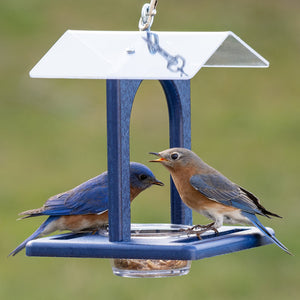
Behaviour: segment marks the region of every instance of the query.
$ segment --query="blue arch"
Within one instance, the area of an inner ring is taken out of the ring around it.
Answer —
[[[109,239],[111,242],[120,241],[130,241],[130,200],[129,177],[130,145],[130,119],[133,102],[137,91],[142,81],[143,80],[107,80],[107,151],[108,175],[109,197]],[[180,147],[191,148],[191,128],[190,95],[190,80],[160,80],[163,89],[167,100],[169,115],[170,147]],[[178,224],[192,224],[192,211],[183,204],[172,181],[171,182],[171,223]]]

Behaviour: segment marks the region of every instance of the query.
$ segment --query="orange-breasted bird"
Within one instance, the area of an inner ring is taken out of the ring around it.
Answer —
[[[262,225],[256,216],[256,214],[268,217],[272,216],[281,218],[280,216],[265,209],[260,203],[259,199],[247,190],[232,182],[218,171],[204,162],[193,151],[183,148],[171,148],[158,153],[150,152],[160,158],[150,161],[160,163],[169,170],[175,185],[183,202],[189,207],[195,211],[213,220],[213,223],[203,226],[199,225],[195,227],[203,228],[202,232],[211,229],[215,231],[225,223],[230,224],[239,224],[254,225],[268,238],[287,253],[291,254],[287,248]]]

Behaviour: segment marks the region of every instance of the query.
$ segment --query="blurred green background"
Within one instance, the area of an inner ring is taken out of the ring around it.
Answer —
[[[106,132],[105,81],[91,80],[30,79],[28,72],[67,29],[108,30],[136,30],[141,8],[145,1],[135,0],[96,1],[90,0],[80,1],[2,0],[0,4],[0,91],[1,95],[0,124],[0,225],[1,238],[0,255],[0,299],[175,299],[295,299],[299,297],[300,262],[299,257],[299,195],[300,111],[299,98],[300,2],[295,0],[233,1],[159,0],[158,11],[152,29],[166,31],[221,31],[232,30],[270,62],[270,69],[202,69],[191,82],[192,92],[192,150],[231,179],[258,195],[266,208],[282,215],[285,219],[263,220],[264,225],[274,228],[278,238],[296,255],[292,258],[273,245],[194,262],[189,275],[175,278],[155,279],[126,279],[113,276],[108,260],[89,259],[35,258],[26,257],[24,251],[15,257],[7,258],[7,254],[38,227],[42,220],[38,218],[16,222],[17,214],[24,210],[40,207],[48,197],[70,188],[106,170]],[[158,151],[168,148],[168,117],[163,92],[158,82],[146,80],[139,89],[134,105],[131,124],[131,159],[148,165],[149,151]],[[153,187],[145,192],[132,204],[132,222],[169,222],[169,174],[160,165],[151,165],[153,172],[167,184],[165,188]],[[194,223],[206,223],[206,218],[194,215]]]

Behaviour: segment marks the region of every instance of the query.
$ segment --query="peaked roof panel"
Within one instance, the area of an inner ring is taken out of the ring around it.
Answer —
[[[68,30],[63,35],[50,49],[31,71],[29,76],[39,78],[71,78],[94,79],[191,79],[203,66],[208,67],[268,67],[268,62],[232,32],[141,32],[111,31],[88,31]]]

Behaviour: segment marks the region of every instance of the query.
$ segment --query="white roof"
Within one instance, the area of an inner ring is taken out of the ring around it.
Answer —
[[[30,77],[43,78],[113,79],[190,79],[203,67],[268,67],[270,63],[261,56],[232,32],[172,32],[106,31],[95,31],[67,30],[30,72]]]

